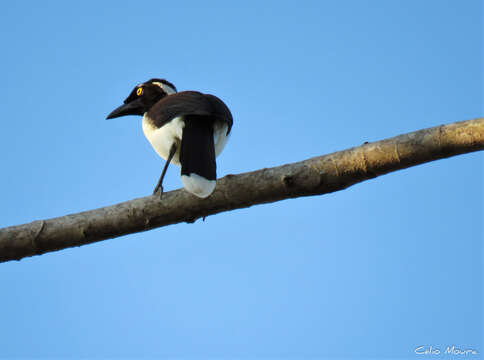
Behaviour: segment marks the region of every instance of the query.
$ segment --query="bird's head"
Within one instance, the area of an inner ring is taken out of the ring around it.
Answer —
[[[142,115],[146,112],[156,103],[161,99],[166,96],[173,94],[177,92],[176,87],[171,83],[163,79],[155,79],[151,79],[144,83],[137,85],[131,92],[128,97],[124,100],[124,104],[112,111],[107,117],[107,119],[111,119],[127,115]]]

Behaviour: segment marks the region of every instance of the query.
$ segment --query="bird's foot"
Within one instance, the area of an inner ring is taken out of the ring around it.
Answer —
[[[159,193],[160,200],[162,198],[163,192],[164,192],[163,187],[162,185],[157,185],[159,186],[156,186],[153,192],[153,195],[157,195],[155,194]]]

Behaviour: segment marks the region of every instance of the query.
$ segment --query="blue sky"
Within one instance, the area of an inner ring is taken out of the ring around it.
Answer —
[[[287,2],[158,1],[4,2],[0,16],[2,117],[0,150],[2,157],[0,227],[97,208],[148,195],[156,183],[163,164],[142,134],[140,118],[128,117],[105,122],[104,117],[124,100],[134,85],[153,77],[167,78],[181,90],[196,90],[217,95],[227,103],[234,116],[233,135],[218,161],[219,176],[284,164],[428,127],[482,116],[482,5],[479,0],[348,1]],[[420,344],[444,350],[448,344],[484,352],[482,325],[483,158],[479,152],[399,171],[329,195],[290,200],[219,214],[193,224],[182,224],[0,265],[0,357],[223,358],[423,358],[413,352]],[[180,188],[179,169],[170,166],[165,182],[165,190]]]

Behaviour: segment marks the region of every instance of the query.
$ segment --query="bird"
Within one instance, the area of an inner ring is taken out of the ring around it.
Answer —
[[[205,198],[213,193],[216,183],[216,158],[223,150],[231,133],[233,122],[232,114],[226,104],[216,96],[195,91],[184,91],[178,92],[175,85],[165,79],[153,78],[135,86],[123,103],[109,114],[106,119],[111,119],[129,115],[142,116],[142,129],[145,136],[152,146],[156,153],[166,161],[159,179],[152,194],[160,193],[160,199],[163,193],[163,180],[169,164],[173,163],[181,167],[181,180],[184,187],[188,192],[200,198]]]

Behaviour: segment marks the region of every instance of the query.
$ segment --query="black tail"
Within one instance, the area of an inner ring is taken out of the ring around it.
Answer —
[[[213,119],[210,117],[194,115],[189,115],[184,117],[185,123],[183,130],[180,153],[180,159],[182,180],[187,190],[198,196],[203,197],[209,196],[215,186],[216,174],[215,150],[213,136]],[[193,173],[204,179],[200,179],[196,176],[192,176]],[[184,179],[189,181],[183,181]]]

